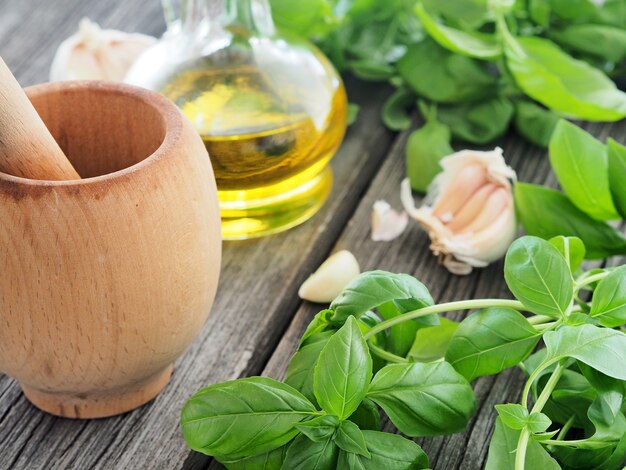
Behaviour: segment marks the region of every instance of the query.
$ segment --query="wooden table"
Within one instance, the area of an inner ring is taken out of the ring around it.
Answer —
[[[208,457],[187,450],[179,430],[179,414],[183,401],[201,386],[238,377],[261,374],[281,378],[303,330],[320,307],[298,300],[298,286],[331,252],[347,248],[355,254],[363,270],[378,269],[410,273],[426,284],[437,301],[509,295],[502,277],[502,262],[463,277],[453,276],[436,263],[428,249],[429,237],[414,224],[396,241],[379,244],[370,240],[370,215],[373,202],[382,198],[399,208],[399,185],[404,173],[404,149],[407,133],[394,134],[385,129],[379,119],[381,105],[390,90],[383,85],[348,82],[350,100],[361,105],[359,119],[351,128],[332,164],[336,181],[327,205],[308,222],[283,234],[259,240],[225,243],[220,287],[211,316],[190,349],[177,361],[171,382],[155,401],[133,412],[112,418],[88,421],[61,419],[40,412],[27,402],[14,380],[0,374],[0,469],[101,468],[188,468],[221,468]],[[52,55],[61,40],[73,33],[84,15],[107,27],[158,35],[165,29],[158,0],[20,0],[0,0],[0,54],[24,86],[47,80]],[[464,433],[418,441],[429,455],[433,469],[478,469],[483,467],[495,417],[494,404],[517,400],[524,379],[518,370],[509,370],[497,376],[478,379],[474,385],[478,400],[478,412]],[[545,152],[512,136],[500,142],[508,162],[516,169],[520,180],[555,185]],[[621,141],[626,133],[626,123],[585,126],[603,140],[608,134]]]

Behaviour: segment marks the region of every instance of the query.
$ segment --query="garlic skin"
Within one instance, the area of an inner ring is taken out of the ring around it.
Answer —
[[[502,257],[516,236],[517,227],[511,181],[516,179],[515,173],[505,162],[500,147],[488,152],[465,150],[453,154],[441,160],[442,172],[432,181],[423,205],[416,209],[408,179],[402,182],[401,191],[401,199],[406,211],[427,231],[431,240],[431,249],[435,255],[439,256],[445,267],[454,274],[463,275],[469,274],[473,267],[483,267]]]
[[[352,253],[346,250],[342,250],[329,257],[301,286],[298,292],[299,297],[305,300],[318,303],[329,303],[336,298],[347,285],[356,277],[360,274],[360,268],[356,259]]]
[[[136,33],[127,33],[120,31],[108,29],[102,29],[95,23],[84,17],[79,24],[79,31],[62,42],[58,48],[51,66],[50,81],[73,80],[103,80],[122,81],[126,73],[138,56],[157,41],[155,37]]]
[[[408,224],[408,214],[405,212],[400,213],[392,209],[390,205],[385,200],[379,200],[374,203],[372,211],[372,220],[371,239],[374,241],[390,241],[396,238],[404,232]]]

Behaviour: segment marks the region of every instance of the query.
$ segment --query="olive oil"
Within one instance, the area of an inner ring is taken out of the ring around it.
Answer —
[[[340,82],[333,87],[322,90],[327,96],[319,96],[320,88],[308,87],[306,82],[280,81],[279,77],[268,77],[253,66],[240,65],[233,67],[213,67],[183,70],[162,87],[161,92],[175,102],[198,130],[210,155],[219,191],[223,238],[228,239],[246,238],[277,232],[298,224],[315,213],[327,198],[332,182],[332,175],[327,165],[342,140],[346,124],[347,103],[343,86]]]

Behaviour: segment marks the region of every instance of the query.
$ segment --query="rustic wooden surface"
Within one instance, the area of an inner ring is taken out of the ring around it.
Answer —
[[[371,206],[376,199],[384,199],[399,207],[398,188],[403,175],[403,152],[406,133],[394,135],[383,128],[377,115],[388,90],[380,85],[347,83],[351,100],[362,105],[358,122],[353,126],[334,161],[335,185],[328,203],[312,220],[288,232],[261,240],[225,244],[220,286],[211,317],[190,349],[176,364],[172,382],[154,402],[126,415],[95,421],[78,421],[55,418],[37,410],[25,400],[13,379],[0,375],[0,469],[101,468],[199,469],[220,467],[207,457],[187,450],[177,425],[183,400],[204,385],[241,376],[262,374],[281,378],[302,332],[319,307],[299,301],[296,290],[302,281],[333,251],[347,248],[354,253],[364,270],[377,268],[413,274],[425,283],[438,301],[479,297],[509,295],[502,279],[502,262],[464,277],[454,276],[435,264],[429,252],[427,236],[414,225],[398,239],[389,243],[375,243],[370,240],[369,226]],[[74,32],[81,17],[87,16],[107,27],[158,35],[165,29],[158,0],[20,0],[0,0],[0,54],[24,86],[46,81],[53,54],[60,41]],[[523,379],[518,370],[509,370],[495,377],[482,378],[475,382],[479,410],[465,433],[419,441],[429,455],[433,469],[482,469],[495,416],[493,404],[517,400]],[[518,171],[519,180],[555,185],[544,152],[512,136],[502,141],[506,159]],[[601,139],[609,135],[624,142],[626,123],[586,126]]]

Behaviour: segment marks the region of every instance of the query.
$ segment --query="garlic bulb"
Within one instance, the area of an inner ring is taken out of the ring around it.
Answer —
[[[373,241],[390,241],[398,237],[405,229],[408,224],[408,216],[406,212],[400,213],[392,209],[390,205],[385,200],[379,200],[374,203],[372,213],[372,226],[371,237]]]
[[[298,292],[299,297],[312,302],[323,303],[328,303],[335,299],[346,286],[356,277],[360,274],[360,269],[357,261],[353,254],[345,249],[336,253],[330,257],[303,283]]]
[[[483,267],[502,257],[515,237],[517,229],[511,184],[510,180],[515,180],[515,172],[506,165],[500,147],[487,152],[464,150],[451,155],[441,160],[442,172],[433,180],[422,207],[416,208],[408,180],[402,181],[401,198],[406,211],[427,231],[431,239],[431,249],[435,255],[439,256],[448,270],[456,274],[469,274],[473,267]]]
[[[106,80],[121,81],[130,67],[138,56],[147,48],[156,42],[156,38],[142,34],[121,32],[116,30],[102,29],[95,23],[84,17],[80,23],[78,32],[61,43],[52,62],[50,77],[50,81],[69,80]]]

